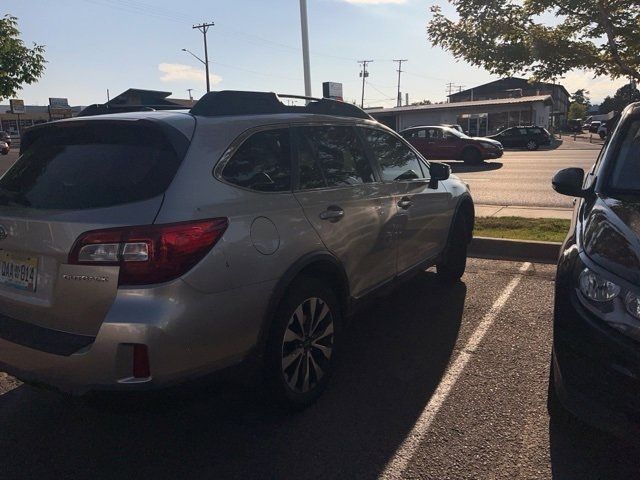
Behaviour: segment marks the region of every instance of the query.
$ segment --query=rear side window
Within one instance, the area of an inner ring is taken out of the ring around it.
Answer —
[[[375,181],[373,171],[362,146],[352,127],[344,126],[325,126],[319,127],[297,127],[299,150],[298,160],[299,166],[300,189],[308,189],[326,186],[333,187],[358,185]]]
[[[412,150],[396,137],[386,132],[376,129],[364,128],[365,137],[373,152],[379,164],[383,181],[390,181],[411,180],[424,178],[419,160]]]
[[[221,176],[230,183],[243,187],[260,191],[279,192],[291,190],[291,150],[289,129],[281,129],[264,131],[256,133],[247,139],[239,148],[225,167]]]
[[[542,134],[542,130],[539,128],[529,128],[528,131],[530,135],[537,135]]]
[[[20,205],[37,209],[51,209],[74,210],[106,207],[144,200],[162,194],[170,184],[182,160],[159,127],[132,123],[118,123],[94,121],[75,125],[54,126],[33,132],[17,163],[0,180],[0,203]]]

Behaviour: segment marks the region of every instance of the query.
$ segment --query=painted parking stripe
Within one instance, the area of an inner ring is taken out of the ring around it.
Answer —
[[[494,303],[489,311],[482,319],[465,346],[451,365],[412,429],[385,468],[379,478],[386,479],[397,479],[404,478],[403,474],[427,433],[430,426],[458,380],[471,357],[498,316],[523,277],[522,275],[531,267],[531,262],[524,262],[519,270],[519,274],[511,280]]]

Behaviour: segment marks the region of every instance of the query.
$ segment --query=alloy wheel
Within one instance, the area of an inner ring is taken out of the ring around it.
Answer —
[[[527,144],[527,148],[530,150],[535,150],[537,147],[537,145],[535,141],[529,141]]]
[[[313,297],[305,300],[297,307],[291,316],[285,330],[282,345],[282,372],[285,381],[291,390],[297,393],[306,393],[313,389],[323,377],[329,365],[334,347],[334,321],[329,305],[320,298]]]

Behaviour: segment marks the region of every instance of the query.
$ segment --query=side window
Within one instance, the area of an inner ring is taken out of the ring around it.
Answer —
[[[427,131],[423,129],[417,131],[417,137],[423,139],[427,137]]]
[[[364,131],[365,137],[373,152],[380,166],[383,181],[405,180],[420,179],[424,177],[420,163],[415,153],[396,137],[386,132],[377,129],[365,128]]]
[[[290,131],[286,129],[281,129],[264,131],[256,133],[247,139],[238,149],[223,170],[222,176],[226,181],[235,185],[260,191],[278,192],[291,190],[291,164]]]
[[[531,128],[527,130],[530,135],[538,135],[542,133],[540,129],[538,128]]]
[[[346,126],[311,126],[297,128],[299,146],[300,190],[327,186],[331,187],[356,185],[375,181],[373,170],[365,153],[364,149],[353,128]]]
[[[518,136],[519,135],[526,136],[527,134],[527,129],[517,129]]]

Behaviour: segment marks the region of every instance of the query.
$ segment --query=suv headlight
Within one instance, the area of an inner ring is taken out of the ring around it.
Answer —
[[[577,280],[577,286],[578,296],[584,307],[611,327],[640,342],[640,297],[636,294],[623,288],[587,267],[580,271]]]
[[[640,320],[640,298],[632,292],[628,292],[625,298],[625,305],[628,313],[634,317]]]
[[[614,283],[603,278],[595,272],[586,267],[581,273],[579,279],[579,287],[582,294],[590,300],[597,302],[607,302],[612,300],[619,295],[621,290],[619,286]]]

